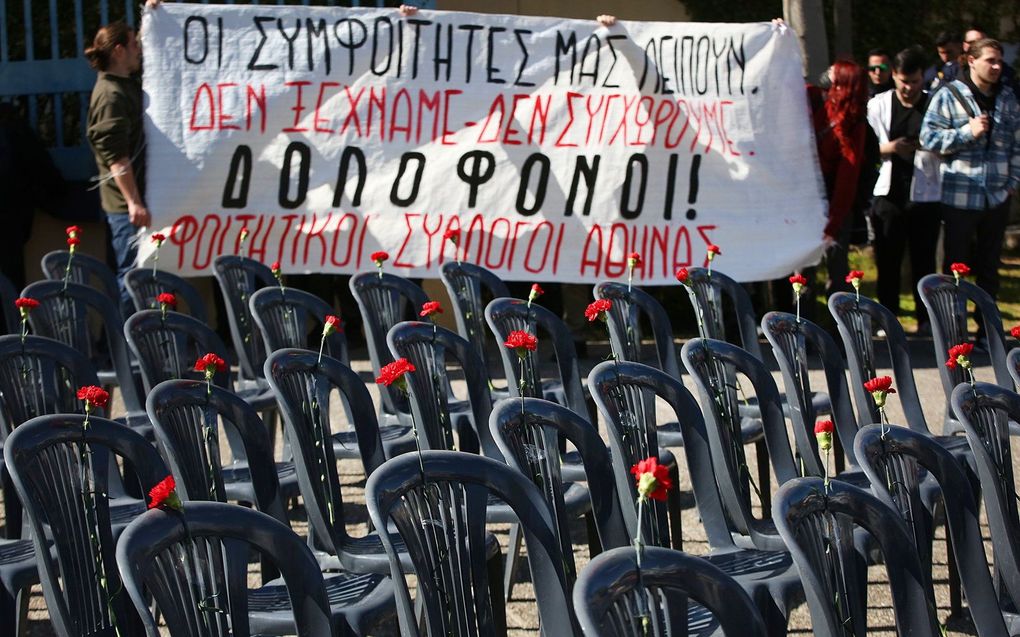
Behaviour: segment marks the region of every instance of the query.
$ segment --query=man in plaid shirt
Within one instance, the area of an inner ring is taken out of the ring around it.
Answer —
[[[920,136],[922,147],[942,155],[942,213],[945,226],[945,269],[955,262],[967,263],[976,275],[977,284],[995,298],[999,287],[998,270],[1011,197],[1020,185],[1020,105],[1012,89],[1002,83],[1003,49],[998,41],[988,38],[973,42],[968,52],[968,67],[963,68],[958,78],[934,94],[923,121]]]

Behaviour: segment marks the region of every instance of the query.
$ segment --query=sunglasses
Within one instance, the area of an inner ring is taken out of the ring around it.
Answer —
[[[880,71],[878,70],[885,71],[889,69],[888,64],[883,63],[881,64],[868,66],[867,69],[869,72]]]

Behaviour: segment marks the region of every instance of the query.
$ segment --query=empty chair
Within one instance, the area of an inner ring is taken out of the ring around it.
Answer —
[[[239,379],[243,386],[254,385],[264,391],[268,388],[261,382],[264,362],[267,355],[260,330],[258,330],[250,314],[249,301],[252,295],[261,288],[277,286],[277,283],[270,268],[264,264],[249,258],[235,255],[221,255],[215,259],[213,272],[222,293],[229,323],[231,336],[237,355],[240,370]]]
[[[0,274],[0,314],[2,318],[0,325],[4,330],[4,334],[20,334],[21,329],[20,325],[21,319],[19,310],[15,306],[15,300],[20,296],[11,281],[7,277]]]
[[[388,573],[390,566],[377,531],[359,537],[351,535],[347,530],[343,495],[337,472],[337,447],[346,448],[361,460],[366,476],[371,476],[386,459],[370,394],[359,375],[335,359],[325,356],[319,361],[316,352],[285,348],[272,353],[267,360],[265,372],[270,385],[279,402],[288,438],[292,447],[302,496],[316,547],[333,556],[345,569],[362,573]],[[330,429],[331,393],[338,390],[352,409],[354,431],[332,444],[327,443],[336,435]]]
[[[112,507],[107,495],[113,480],[114,455],[130,466],[146,494],[169,473],[155,448],[140,435],[118,423],[92,414],[86,429],[83,415],[57,414],[35,418],[21,425],[8,437],[5,455],[14,485],[24,504],[32,534],[48,612],[57,634],[61,637],[102,634],[140,635],[137,616],[122,589],[115,560]],[[144,502],[139,505],[122,522],[126,522],[145,510]]]
[[[966,371],[959,366],[951,369],[942,364],[948,357],[948,349],[958,344],[970,342],[967,326],[967,303],[972,302],[980,312],[996,384],[1012,389],[1013,385],[1007,369],[1005,344],[1001,319],[994,301],[984,290],[965,280],[961,280],[958,285],[951,275],[931,274],[922,278],[916,286],[931,320],[935,357],[946,400],[946,413],[943,433],[948,434],[961,430],[950,406],[952,392],[957,385],[968,380]]]
[[[491,374],[493,367],[499,365],[499,358],[494,349],[494,343],[489,337],[489,332],[485,323],[484,310],[488,302],[495,298],[510,297],[509,290],[501,278],[483,267],[474,264],[449,260],[440,267],[440,276],[453,304],[453,310],[459,335],[470,343],[482,358],[487,374]],[[505,387],[498,388],[492,387],[494,401],[509,394]]]
[[[782,547],[772,550],[737,547],[717,486],[718,469],[714,467],[709,439],[701,409],[679,379],[641,363],[607,361],[596,366],[589,375],[589,385],[609,434],[613,471],[629,536],[635,538],[637,529],[636,484],[630,468],[643,458],[659,456],[661,464],[674,463],[671,453],[658,449],[655,431],[658,411],[656,401],[665,403],[664,419],[675,419],[684,438],[683,450],[700,521],[710,549],[704,558],[736,580],[755,601],[772,634],[785,635],[789,612],[804,599],[801,582],[788,552]],[[678,486],[670,491],[668,505],[651,499],[645,506],[641,537],[645,545],[682,549],[682,539],[678,506],[673,501],[679,497],[679,484],[683,482],[672,467],[674,485]]]
[[[175,295],[177,303],[176,311],[187,314],[204,323],[208,323],[208,313],[205,303],[195,287],[185,279],[177,275],[160,270],[154,271],[150,268],[136,268],[127,272],[123,281],[136,311],[161,308],[155,297],[162,293],[171,293]]]
[[[960,598],[958,589],[954,590],[956,569],[966,595],[973,620],[981,636],[1016,634],[1006,629],[986,560],[979,521],[979,509],[973,493],[976,485],[972,485],[954,457],[929,435],[898,427],[883,429],[878,425],[868,425],[860,430],[855,439],[856,454],[871,484],[872,492],[893,510],[899,512],[912,534],[922,567],[932,565],[931,544],[934,524],[932,515],[921,502],[920,484],[926,471],[940,487],[944,499],[947,533],[950,543],[951,606],[953,614],[959,612]],[[930,571],[925,571],[928,587],[932,582]],[[1016,624],[1020,616],[1012,615],[1011,624]]]
[[[362,272],[352,276],[349,286],[361,312],[368,350],[373,372],[378,375],[382,367],[393,361],[386,340],[387,334],[394,325],[408,318],[417,318],[422,305],[429,300],[420,287],[402,277],[388,273]],[[409,424],[409,406],[406,397],[394,388],[380,385],[379,389],[381,396],[380,414],[392,419],[398,418],[405,424]]]
[[[106,264],[92,256],[76,250],[72,260],[69,250],[51,251],[43,256],[41,262],[42,273],[46,279],[64,281],[67,268],[68,260],[71,259],[71,266],[68,281],[92,287],[103,293],[115,303],[119,309],[124,307],[121,301],[121,296],[115,275]]]
[[[127,597],[132,601],[149,637],[161,636],[160,623],[164,623],[171,634],[231,635],[245,637],[259,633],[258,614],[249,621],[249,614],[259,606],[249,600],[246,581],[249,553],[252,547],[272,560],[283,574],[283,582],[277,585],[288,603],[298,637],[331,637],[335,634],[326,589],[313,555],[298,535],[278,521],[261,513],[222,503],[197,502],[187,504],[181,513],[156,509],[148,512],[129,526],[118,543],[116,556]]]
[[[285,501],[299,494],[296,471],[292,462],[276,462],[265,425],[251,406],[233,393],[218,386],[207,388],[206,383],[198,380],[168,380],[160,383],[148,395],[146,405],[162,454],[174,476],[181,499],[200,501],[204,500],[225,502],[229,500],[252,503],[261,511],[286,524]],[[219,436],[221,422],[229,440],[233,457],[230,463],[222,465]]]
[[[650,325],[656,362],[654,366],[679,379],[682,372],[673,335],[673,330],[666,310],[655,298],[640,289],[614,282],[601,282],[594,287],[593,294],[596,299],[609,299],[613,305],[607,314],[610,337],[614,351],[620,360],[646,363],[642,350],[641,318],[646,317]],[[677,423],[666,423],[657,431],[661,444],[668,447],[681,445],[683,440],[679,432]]]
[[[498,402],[489,420],[491,434],[507,463],[529,479],[539,488],[553,512],[567,576],[571,584],[576,577],[570,523],[582,516],[586,519],[590,555],[595,556],[601,549],[628,545],[629,541],[612,475],[606,473],[605,469],[610,463],[609,453],[596,428],[575,412],[555,403],[535,398],[505,399]],[[561,435],[578,450],[587,479],[586,485],[564,481],[561,474],[558,442]],[[509,542],[510,556],[516,558],[521,539],[521,525],[513,525]],[[510,559],[505,579],[506,598],[510,600],[517,559]]]
[[[151,430],[139,392],[140,381],[132,367],[130,352],[124,336],[123,319],[117,305],[96,289],[76,283],[68,283],[66,287],[59,281],[40,281],[26,286],[24,294],[39,301],[40,305],[30,313],[29,320],[34,334],[62,342],[87,356],[97,371],[100,382],[103,386],[116,385],[119,389],[127,412],[126,423],[137,428],[144,434],[151,436]],[[96,335],[92,328],[97,324],[101,330]]]
[[[774,498],[775,523],[780,534],[787,544],[803,580],[814,634],[820,637],[866,636],[868,632],[866,597],[867,593],[867,575],[861,556],[854,547],[854,528],[861,527],[874,538],[883,556],[891,594],[891,603],[898,634],[936,637],[942,634],[927,592],[926,581],[915,546],[903,522],[895,512],[867,491],[837,480],[830,481],[827,488],[821,477],[791,479],[780,487]]]
[[[832,409],[831,417],[837,434],[833,451],[836,466],[827,468],[830,476],[843,471],[845,458],[849,461],[850,471],[858,471],[858,479],[845,474],[841,479],[863,483],[854,454],[853,441],[858,429],[850,399],[842,358],[837,345],[829,334],[812,322],[784,312],[769,312],[762,318],[761,326],[779,364],[790,408],[795,444],[804,475],[825,476],[826,468],[818,451],[814,428],[817,416],[810,398],[812,394],[809,373],[809,357],[813,356],[820,360]]]
[[[405,540],[417,581],[417,597],[422,608],[425,634],[435,637],[450,634],[503,634],[505,630],[505,610],[499,578],[490,569],[499,560],[490,560],[493,539],[485,531],[487,504],[491,496],[504,502],[518,515],[525,536],[541,631],[547,635],[572,635],[577,633],[567,594],[567,584],[553,515],[537,487],[520,473],[498,461],[463,452],[425,451],[419,455],[408,454],[389,460],[370,477],[366,486],[366,503],[375,528],[387,528],[392,524]],[[422,634],[402,572],[400,549],[389,535],[381,537],[390,561],[396,592],[400,634],[407,636]]]
[[[634,548],[628,547],[617,548],[597,556],[583,569],[573,590],[573,602],[578,621],[585,635],[591,637],[637,637],[700,634],[699,628],[717,624],[727,636],[765,637],[767,633],[763,620],[750,596],[729,576],[705,560],[671,549],[649,546],[642,551],[641,563],[638,567]],[[690,600],[694,600],[711,615],[710,621],[696,613],[692,618]]]
[[[16,637],[23,637],[28,634],[27,617],[31,587],[40,582],[32,539],[0,539],[0,626],[5,626]]]
[[[681,352],[681,359],[693,379],[698,390],[712,443],[713,461],[719,472],[720,491],[735,532],[752,537],[755,546],[761,549],[780,549],[783,545],[770,522],[770,478],[768,466],[771,462],[779,485],[799,475],[791,450],[778,390],[770,374],[758,358],[737,346],[711,339],[693,339],[685,344]],[[750,380],[760,414],[765,444],[757,444],[758,480],[756,484],[748,468],[743,442],[744,420],[740,415],[737,382],[738,372]],[[762,519],[755,518],[751,511],[751,491],[756,493],[762,508]]]
[[[1020,609],[1020,523],[1010,443],[1009,422],[1020,420],[1020,396],[1011,391],[989,383],[978,382],[973,388],[968,384],[961,384],[954,390],[951,403],[955,414],[962,425],[974,455],[981,487],[981,495],[985,505],[993,550],[993,558],[1001,593],[1006,596],[1004,605]]]
[[[326,316],[340,314],[327,303],[313,294],[292,288],[282,288],[278,286],[263,288],[253,293],[249,300],[250,313],[261,334],[268,353],[287,348],[298,348],[318,351]],[[348,366],[350,361],[345,334],[342,329],[337,329],[326,337],[323,352]]]

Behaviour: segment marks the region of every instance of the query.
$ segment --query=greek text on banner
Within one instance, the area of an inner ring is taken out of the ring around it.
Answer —
[[[457,259],[484,265],[505,279],[592,282],[626,276],[627,254],[637,251],[644,259],[636,283],[670,283],[677,267],[702,264],[708,243],[724,247],[718,267],[740,281],[779,277],[818,259],[825,213],[824,190],[818,171],[795,34],[769,24],[621,23],[605,28],[592,21],[425,11],[406,18],[391,9],[165,4],[145,14],[142,31],[149,184],[146,199],[156,227],[168,236],[159,265],[186,275],[205,274],[217,255],[238,252],[267,263],[279,261],[286,272],[355,272],[373,266],[368,256],[379,249],[391,254],[387,269],[407,276],[436,276],[442,262]],[[139,261],[149,261],[155,246],[143,240]],[[460,229],[459,246],[442,239],[445,232]],[[239,247],[240,228],[249,228],[248,239]]]

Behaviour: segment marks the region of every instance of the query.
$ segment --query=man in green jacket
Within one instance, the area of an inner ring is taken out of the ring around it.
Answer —
[[[111,241],[115,257],[122,309],[128,314],[133,310],[124,285],[124,274],[134,267],[137,254],[137,228],[148,227],[152,221],[144,200],[145,166],[145,148],[142,117],[143,111],[142,91],[138,75],[141,69],[141,49],[133,29],[120,21],[100,28],[85,54],[91,66],[99,72],[91,97],[87,125],[87,136],[99,170],[99,188],[101,201],[111,233]]]

